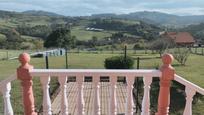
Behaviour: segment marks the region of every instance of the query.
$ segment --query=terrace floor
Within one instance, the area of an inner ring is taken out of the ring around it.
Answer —
[[[68,107],[69,115],[76,115],[77,113],[77,109],[76,105],[77,101],[77,92],[78,94],[77,87],[77,83],[75,82],[69,82],[68,84],[67,82],[67,87],[68,103]],[[84,92],[85,111],[85,115],[92,115],[94,103],[94,89],[92,83],[93,82],[84,82],[84,89],[83,94]],[[108,115],[108,110],[110,95],[109,90],[110,82],[100,82],[100,95],[101,111],[101,115]],[[117,111],[118,109],[118,115],[124,115],[125,111],[126,95],[126,84],[122,83],[123,82],[118,82],[116,91],[117,93],[117,101],[118,106]],[[52,103],[52,110],[53,114],[58,115],[60,115],[60,101],[61,97],[62,96],[58,95],[57,96]]]

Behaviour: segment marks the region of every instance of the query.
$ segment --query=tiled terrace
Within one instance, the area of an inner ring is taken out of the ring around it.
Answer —
[[[67,84],[67,89],[68,105],[69,103],[68,108],[69,114],[73,115],[77,115],[77,104],[76,106],[77,101],[77,97],[78,93],[77,88],[77,83],[75,82],[70,82],[68,83]],[[84,82],[84,93],[85,111],[85,115],[93,115],[93,111],[94,107],[93,108],[94,102],[94,87],[92,84],[92,82]],[[109,82],[100,82],[100,95],[101,111],[101,115],[108,115],[109,107],[108,103],[110,100],[110,92],[109,88],[110,86]],[[121,115],[125,114],[126,93],[126,87],[127,85],[122,82],[118,82],[117,87],[117,102],[118,106],[117,108],[118,112],[117,113]],[[53,114],[60,114],[60,107],[61,95],[57,95],[52,104],[52,110]]]

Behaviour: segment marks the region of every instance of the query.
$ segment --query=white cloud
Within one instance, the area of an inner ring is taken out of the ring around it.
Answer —
[[[183,15],[189,14],[193,14],[197,15],[200,14],[204,14],[203,10],[204,2],[203,0],[151,0],[0,0],[0,9],[5,10],[23,11],[28,10],[42,10],[54,12],[61,14],[68,15],[83,15],[101,13],[127,13],[131,12],[148,10],[149,11],[162,11],[167,13]]]

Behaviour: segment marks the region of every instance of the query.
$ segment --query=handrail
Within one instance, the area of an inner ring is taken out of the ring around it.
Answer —
[[[6,79],[2,81],[0,81],[0,92],[2,93],[4,101],[4,115],[13,115],[13,113],[14,115],[13,110],[10,99],[11,84],[12,80],[13,81],[17,79],[17,78],[16,74],[14,74],[12,75]]]
[[[17,75],[15,74],[10,75],[8,78],[7,78],[1,81],[0,82],[0,89],[6,84],[13,81],[17,79]]]
[[[149,70],[145,69],[139,69],[141,70],[134,69],[130,69],[126,70],[122,69],[33,69],[28,72],[33,76],[40,76],[47,75],[45,76],[54,75],[68,75],[73,76],[77,75],[75,74],[80,75],[78,74],[86,76],[97,75],[97,74],[102,76],[114,74],[116,76],[124,76],[135,74],[135,76],[147,76],[149,75],[155,77],[160,77],[161,75],[161,71],[152,69],[153,70],[147,69]]]
[[[194,84],[187,80],[178,75],[175,74],[174,80],[184,85],[186,86],[184,87],[189,87],[193,90],[194,90],[199,93],[203,95],[204,95],[204,89],[200,87],[199,86]]]

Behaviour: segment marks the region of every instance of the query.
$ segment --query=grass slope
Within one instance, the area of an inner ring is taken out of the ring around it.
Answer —
[[[84,29],[82,25],[81,27],[76,27],[72,28],[71,33],[72,35],[77,36],[75,37],[79,40],[85,40],[86,41],[92,39],[93,36],[95,36],[99,39],[106,37],[110,37],[111,35],[111,33],[109,32],[103,31],[99,32],[93,31],[89,31],[85,30],[85,27]]]

